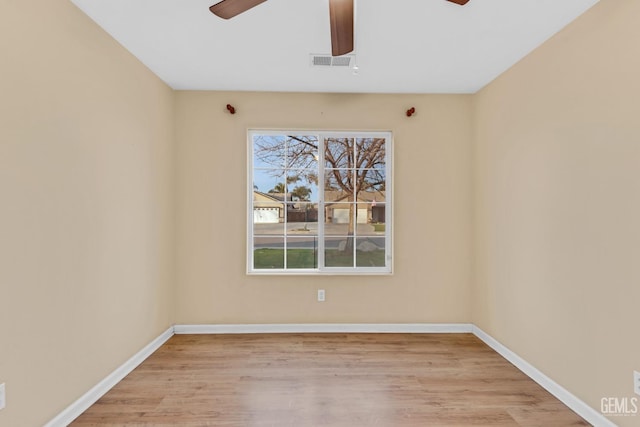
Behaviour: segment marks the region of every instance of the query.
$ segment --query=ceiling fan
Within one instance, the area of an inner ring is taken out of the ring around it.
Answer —
[[[354,28],[354,0],[329,0],[329,9],[331,33],[332,52],[332,56],[338,56],[346,54],[354,50],[353,36]],[[229,19],[254,7],[266,1],[267,0],[222,0],[209,8],[212,13],[224,19]],[[446,0],[460,5],[465,5],[469,0]]]

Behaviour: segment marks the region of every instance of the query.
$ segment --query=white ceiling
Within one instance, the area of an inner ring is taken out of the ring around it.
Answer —
[[[355,52],[359,73],[343,68],[319,68],[310,66],[310,54],[330,54],[328,0],[270,0],[228,21],[216,17],[207,8],[218,0],[71,0],[81,9],[174,89],[386,93],[475,93],[597,2],[599,0],[472,0],[464,7],[442,0],[356,0]]]

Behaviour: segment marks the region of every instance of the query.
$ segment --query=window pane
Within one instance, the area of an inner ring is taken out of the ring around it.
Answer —
[[[281,169],[285,167],[285,157],[286,137],[282,135],[255,135],[253,139],[253,164],[254,168],[272,168]]]
[[[280,269],[284,268],[284,238],[268,237],[256,237],[254,240],[254,249],[253,253],[254,261],[254,269]]]
[[[327,229],[333,230],[335,235],[337,230],[341,229],[348,230],[348,224],[354,225],[353,215],[354,216],[354,203],[329,203],[325,205],[325,224],[327,225]],[[340,224],[344,227],[328,227],[329,224],[335,225]],[[338,233],[342,235],[347,233]]]
[[[366,194],[373,194],[384,195],[386,188],[386,174],[384,169],[358,169],[356,176],[356,181],[358,184],[359,195]]]
[[[375,168],[384,169],[386,160],[386,140],[383,138],[358,138],[356,141],[356,149],[355,149],[357,157],[356,167],[361,168]]]
[[[353,267],[354,265],[353,255],[354,251],[353,248],[354,238],[352,237],[342,236],[344,237],[333,237],[325,238],[325,267]]]
[[[253,218],[254,234],[275,234],[284,235],[283,217],[284,213],[283,209],[284,205],[285,204],[277,202],[254,202],[253,207]]]
[[[374,232],[380,232],[385,233],[385,228],[384,226],[386,222],[386,203],[371,203],[371,221],[374,226]]]
[[[286,140],[286,154],[287,152],[286,165],[288,169],[305,169],[315,171],[317,172],[319,155],[318,150],[318,140],[316,136],[294,135],[289,135]]]
[[[360,223],[356,224],[356,233],[355,233],[358,237],[369,236],[375,236],[379,234],[375,232],[375,224],[369,223],[363,224],[365,223]]]
[[[287,269],[310,269],[317,268],[317,252],[318,238],[314,235],[308,235],[310,236],[294,237],[287,237]]]
[[[385,237],[374,237],[372,238],[356,238],[356,266],[361,267],[385,267]]]
[[[325,167],[337,169],[340,168],[355,168],[354,149],[354,138],[327,138],[325,141]]]
[[[255,169],[253,175],[253,182],[254,200],[260,200],[260,198],[256,198],[256,192],[265,195],[270,195],[284,192],[285,177],[285,173],[283,169]]]
[[[313,231],[316,235],[318,229],[317,225],[318,217],[318,205],[314,203],[291,203],[286,206],[288,207],[287,214],[287,234],[291,234],[293,232],[306,232]]]
[[[325,171],[324,196],[325,202],[338,201],[347,202],[354,201],[353,190],[354,192],[354,175],[353,170],[336,169],[334,170],[329,170]]]
[[[312,201],[317,202],[319,198],[317,180],[317,170],[304,170],[289,171],[287,177],[287,188],[290,201]]]
[[[348,235],[349,224],[345,223],[344,224],[326,223],[324,228],[325,232],[325,235],[330,236],[344,236]]]

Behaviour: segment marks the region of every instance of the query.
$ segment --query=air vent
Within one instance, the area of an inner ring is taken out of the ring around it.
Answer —
[[[316,67],[328,68],[328,67],[351,68],[355,63],[355,55],[350,55],[336,56],[316,54],[310,54],[311,66]]]
[[[330,56],[323,56],[313,55],[312,58],[312,65],[317,66],[331,66],[332,64],[332,57]]]
[[[346,67],[350,66],[351,58],[352,57],[344,56],[340,56],[338,57],[333,57],[332,66],[346,66]]]

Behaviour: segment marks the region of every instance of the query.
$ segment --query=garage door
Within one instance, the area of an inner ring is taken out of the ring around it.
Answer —
[[[332,223],[345,224],[349,223],[349,209],[335,209]],[[362,224],[367,222],[367,209],[358,209],[357,216],[357,223]]]
[[[254,208],[254,223],[279,223],[279,208]]]

